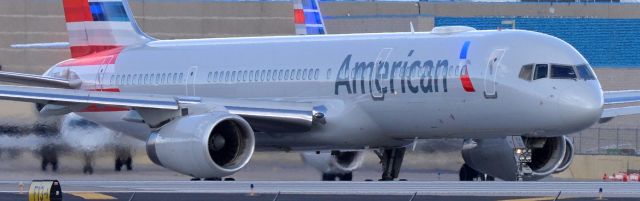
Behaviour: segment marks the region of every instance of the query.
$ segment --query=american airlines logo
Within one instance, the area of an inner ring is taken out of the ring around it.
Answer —
[[[335,96],[341,93],[354,94],[364,94],[369,93],[373,100],[384,100],[385,94],[390,93],[394,94],[401,93],[429,93],[448,92],[448,78],[456,77],[460,78],[463,88],[467,92],[476,92],[469,77],[468,68],[470,62],[467,58],[467,53],[470,42],[465,42],[460,54],[460,64],[456,66],[450,65],[449,60],[445,59],[432,60],[398,61],[389,62],[387,61],[360,61],[352,62],[352,55],[347,55],[343,61],[336,77],[334,92]],[[408,59],[413,55],[414,49],[407,54]]]

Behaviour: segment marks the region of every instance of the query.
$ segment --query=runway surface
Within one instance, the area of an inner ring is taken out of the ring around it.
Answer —
[[[603,189],[605,197],[610,200],[636,200],[640,198],[640,183],[569,182],[412,182],[408,181],[388,182],[335,182],[283,181],[226,181],[222,182],[218,181],[105,181],[61,181],[62,189],[65,194],[65,200],[79,200],[97,198],[104,198],[120,200],[128,200],[133,196],[135,200],[201,200],[211,198],[220,198],[220,200],[274,200],[277,195],[279,200],[409,200],[415,195],[414,200],[466,200],[470,199],[479,200],[552,200],[560,193],[561,200],[592,200],[598,196],[599,187]],[[20,199],[27,196],[18,194],[18,185],[21,181],[1,181],[0,186],[0,200],[11,200]],[[29,183],[23,182],[27,190]]]

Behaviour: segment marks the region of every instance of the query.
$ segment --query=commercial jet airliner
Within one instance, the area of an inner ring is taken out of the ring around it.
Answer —
[[[74,113],[108,128],[147,142],[147,152],[153,162],[171,170],[198,178],[219,178],[234,174],[247,164],[255,150],[302,151],[313,161],[324,162],[328,170],[335,164],[350,166],[362,150],[378,150],[383,166],[382,180],[397,180],[406,147],[418,139],[445,138],[465,138],[462,154],[465,162],[460,171],[461,180],[472,180],[482,174],[505,180],[535,180],[566,169],[571,162],[573,147],[566,135],[618,116],[640,113],[640,107],[628,106],[603,109],[603,105],[640,102],[640,91],[604,92],[587,60],[571,45],[555,37],[540,33],[520,30],[477,30],[463,26],[437,27],[429,32],[251,37],[177,40],[157,40],[143,33],[137,25],[126,0],[63,0],[72,58],[56,64],[41,76],[8,72],[0,72],[0,80],[22,84],[0,86],[0,99],[35,103],[41,115],[47,116]],[[294,12],[297,30],[312,34],[324,34],[317,2],[304,0]],[[331,154],[312,155],[317,151]]]

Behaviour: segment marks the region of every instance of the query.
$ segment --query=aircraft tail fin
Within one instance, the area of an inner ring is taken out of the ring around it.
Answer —
[[[72,58],[82,57],[96,53],[127,46],[145,43],[154,39],[143,33],[137,24],[132,13],[127,0],[63,0],[63,3],[69,38],[70,49]]]
[[[323,19],[318,2],[318,0],[294,0],[294,20],[296,32],[296,35],[319,35],[326,34],[326,30]]]

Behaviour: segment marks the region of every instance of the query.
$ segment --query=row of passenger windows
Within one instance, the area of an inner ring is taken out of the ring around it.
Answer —
[[[576,66],[553,64],[529,64],[523,66],[520,72],[519,77],[522,79],[530,81],[549,77],[552,79],[576,79],[591,80],[595,80],[595,76],[591,70],[587,65],[580,65]]]
[[[234,82],[271,81],[294,80],[318,80],[320,75],[320,69],[288,69],[284,70],[282,69],[280,70],[259,70],[229,71],[221,71],[209,72],[207,78],[207,82],[213,83],[222,82]]]
[[[110,81],[110,85],[156,85],[179,84],[183,84],[185,81],[184,77],[184,73],[159,73],[155,74],[138,74],[116,75],[112,75]]]

